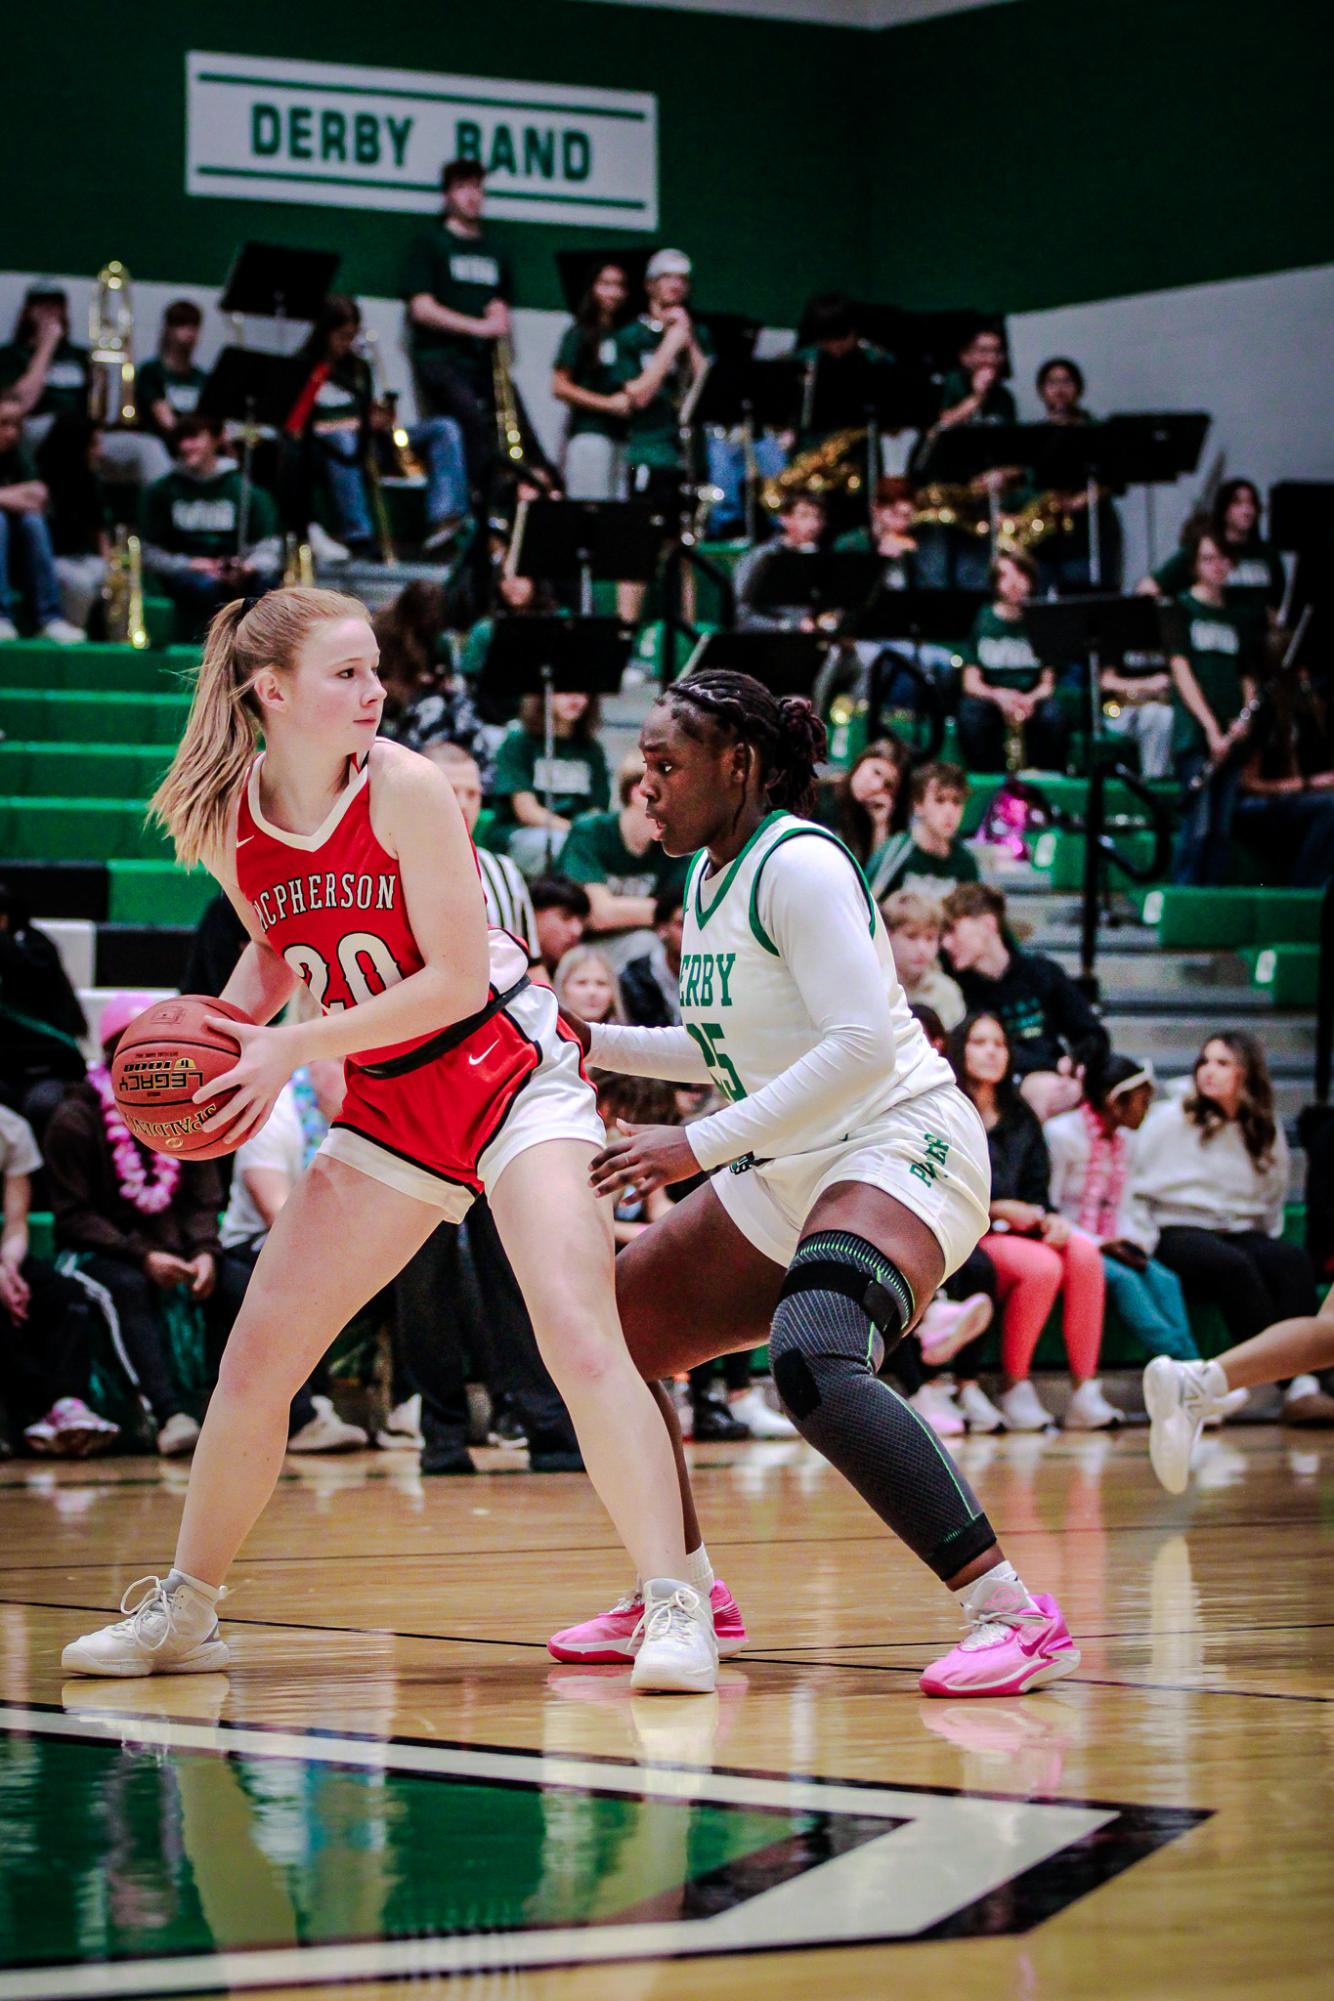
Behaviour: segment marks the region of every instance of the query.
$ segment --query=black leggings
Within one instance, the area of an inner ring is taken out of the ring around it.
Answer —
[[[28,1257],[20,1269],[31,1293],[26,1318],[17,1322],[0,1303],[0,1393],[18,1430],[44,1415],[59,1397],[88,1395],[91,1305],[77,1281],[57,1273],[49,1263]]]
[[[150,1406],[155,1423],[160,1429],[171,1416],[187,1410],[188,1401],[175,1375],[160,1309],[161,1291],[136,1262],[100,1253],[87,1257],[82,1268],[88,1277],[106,1289],[116,1316],[119,1351],[131,1380]],[[249,1282],[250,1268],[246,1263],[225,1253],[216,1258],[217,1274],[214,1290],[202,1304],[211,1380]]]
[[[1188,1303],[1215,1305],[1222,1314],[1233,1344],[1248,1340],[1278,1320],[1316,1314],[1318,1304],[1312,1263],[1305,1248],[1253,1231],[1230,1233],[1188,1226],[1172,1226],[1162,1230],[1155,1256],[1180,1277]]]

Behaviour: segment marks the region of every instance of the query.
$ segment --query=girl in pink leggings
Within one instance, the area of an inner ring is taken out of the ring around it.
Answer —
[[[1040,1430],[1054,1422],[1028,1379],[1032,1358],[1045,1323],[1059,1295],[1062,1299],[1064,1339],[1075,1389],[1064,1420],[1068,1429],[1100,1429],[1119,1421],[1121,1413],[1105,1399],[1096,1375],[1104,1319],[1105,1277],[1098,1245],[1052,1209],[1049,1194],[1050,1162],[1041,1126],[1012,1081],[1009,1039],[999,1018],[982,1012],[966,1019],[951,1036],[950,1057],[960,1086],[974,1102],[987,1130],[992,1168],[991,1230],[981,1243],[995,1265],[1002,1312],[1001,1354],[1004,1385],[997,1414],[1008,1430]]]

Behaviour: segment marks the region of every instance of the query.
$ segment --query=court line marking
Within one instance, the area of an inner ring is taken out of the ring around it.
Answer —
[[[281,1987],[552,1965],[814,1949],[937,1935],[1002,1890],[1012,1898],[1021,1878],[1029,1878],[1031,1924],[1208,1816],[1194,1811],[1004,1798],[999,1819],[995,1799],[863,1782],[681,1770],[518,1751],[294,1732],[289,1729],[79,1714],[0,1704],[0,1724],[9,1730],[96,1741],[122,1736],[126,1722],[146,1721],[143,1740],[169,1749],[276,1758],[505,1784],[829,1814],[893,1821],[896,1825],[849,1852],[707,1918],[520,1932],[361,1941],[291,1948],[252,1948],[160,1959],[25,1968],[0,1976],[5,2001],[102,2001],[102,1997]],[[1110,1825],[1120,1821],[1121,1853],[1098,1870]],[[1061,1885],[1043,1872],[1069,1861],[1076,1875]]]
[[[249,1619],[228,1615],[227,1624],[260,1631],[321,1633],[335,1636],[404,1639],[452,1645],[510,1647],[526,1652],[546,1651],[545,1642],[466,1635],[427,1633],[370,1626],[330,1626],[289,1621]],[[1098,1686],[1135,1690],[1323,1703],[1334,1703],[1334,1696],[1217,1687],[1203,1684],[1165,1684],[1093,1678],[1077,1674],[1067,1678],[1073,1685]],[[919,1663],[852,1662],[814,1658],[792,1659],[795,1648],[780,1654],[745,1649],[746,1662],[803,1668],[822,1667],[845,1673],[888,1673],[916,1676],[922,1671]],[[0,1603],[27,1609],[47,1609],[95,1613],[112,1609],[107,1607],[0,1597]],[[924,1651],[944,1643],[939,1638],[921,1642]],[[1272,1630],[1321,1630],[1297,1625]],[[1246,1629],[1234,1629],[1244,1636],[1248,1630],[1271,1630],[1266,1628]],[[1141,1637],[1151,1641],[1154,1636],[1149,1632]],[[905,1641],[887,1644],[917,1644]]]

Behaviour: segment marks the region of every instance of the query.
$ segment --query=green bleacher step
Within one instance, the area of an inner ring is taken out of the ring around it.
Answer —
[[[1254,946],[1246,948],[1242,955],[1251,970],[1253,983],[1271,994],[1277,1007],[1315,1007],[1318,999],[1321,948],[1317,945],[1283,943],[1272,946]]]
[[[144,806],[170,761],[171,749],[164,744],[27,742],[9,740],[0,743],[0,794],[63,797],[75,802],[89,798],[122,800]]]
[[[0,796],[0,854],[16,860],[89,861],[165,858],[169,848],[164,835],[145,826],[142,800],[24,796]]]
[[[138,652],[126,646],[91,644],[66,648],[43,641],[0,642],[0,688],[21,688],[36,685],[52,689],[157,692],[176,692],[183,684],[180,677],[198,663],[197,647]]]
[[[218,893],[215,881],[203,868],[187,872],[171,861],[115,859],[109,862],[108,920],[120,924],[195,925],[210,901]]]
[[[1087,838],[1083,834],[1047,828],[1037,835],[1032,845],[1031,860],[1035,869],[1044,875],[1053,890],[1076,890],[1083,886]],[[1135,867],[1147,869],[1152,865],[1155,853],[1155,836],[1147,831],[1115,834],[1117,851]]]
[[[1231,949],[1287,943],[1317,943],[1319,936],[1322,891],[1252,886],[1215,888],[1171,885],[1139,892],[1136,899],[1142,921],[1158,931],[1159,943],[1167,949]]]
[[[81,690],[28,687],[0,690],[0,731],[10,740],[76,744],[159,744],[173,748],[182,734],[190,700],[188,694]]]

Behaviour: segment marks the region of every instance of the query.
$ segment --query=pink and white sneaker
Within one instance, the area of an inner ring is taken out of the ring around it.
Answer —
[[[635,1661],[634,1636],[645,1611],[641,1585],[637,1580],[634,1588],[606,1612],[590,1620],[557,1633],[547,1642],[549,1654],[558,1661],[594,1664],[630,1665]],[[710,1599],[719,1656],[724,1658],[739,1652],[748,1641],[740,1608],[721,1578],[713,1584]]]
[[[929,1696],[1018,1696],[1073,1673],[1080,1665],[1081,1653],[1073,1643],[1060,1608],[1050,1596],[1023,1594],[1022,1602],[1008,1605],[1003,1601],[1023,1588],[999,1586],[976,1616],[968,1634],[949,1653],[928,1667],[919,1680],[920,1691]]]

